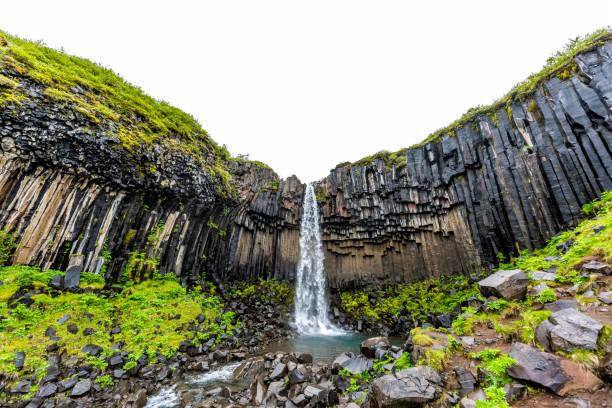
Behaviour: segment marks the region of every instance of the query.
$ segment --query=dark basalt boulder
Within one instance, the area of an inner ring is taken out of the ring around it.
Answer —
[[[57,393],[58,389],[57,385],[54,383],[46,383],[39,388],[36,394],[36,396],[42,398],[46,398],[51,396]]]
[[[599,379],[581,366],[571,361],[552,354],[540,351],[523,343],[515,343],[508,356],[518,361],[507,369],[508,375],[518,380],[527,381],[544,387],[561,396],[580,390],[589,390],[593,391],[601,387],[602,383]]]
[[[582,266],[582,271],[589,274],[593,273],[597,273],[605,275],[609,275],[611,273],[612,269],[604,263],[596,261],[590,261]]]
[[[16,352],[15,355],[13,363],[15,367],[17,370],[21,370],[23,368],[25,361],[25,353],[23,352]]]
[[[387,349],[390,347],[390,343],[386,337],[374,337],[363,341],[360,345],[360,350],[363,355],[370,358],[375,358],[375,353],[377,349]]]
[[[393,408],[417,406],[423,405],[436,399],[440,394],[440,390],[439,386],[442,382],[441,378],[431,367],[425,366],[417,366],[400,371],[393,374],[389,374],[378,378],[372,382],[372,389],[375,401],[379,408]]]
[[[459,392],[459,396],[463,397],[470,393],[474,391],[476,383],[476,380],[473,375],[469,370],[459,366],[454,368],[455,375],[460,387]]]
[[[30,390],[31,386],[31,382],[29,381],[21,381],[10,390],[11,393],[18,394],[27,394]]]
[[[83,347],[81,351],[94,357],[100,355],[103,349],[101,347],[94,344],[88,344]]]
[[[484,296],[493,296],[509,300],[519,300],[523,298],[527,292],[527,288],[530,282],[526,274],[521,270],[501,270],[478,282],[479,289]]]
[[[585,349],[596,350],[599,333],[603,326],[601,322],[577,311],[575,309],[567,308],[554,313],[549,317],[549,321],[555,326],[550,328],[549,335],[551,348],[555,351],[561,350],[569,352],[575,349]]]
[[[73,388],[70,394],[71,397],[78,397],[82,396],[86,394],[91,390],[92,386],[92,381],[88,378],[87,378],[76,383],[76,384]]]

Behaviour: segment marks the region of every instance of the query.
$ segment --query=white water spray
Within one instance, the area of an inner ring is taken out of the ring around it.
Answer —
[[[328,335],[343,333],[328,320],[328,306],[326,294],[326,283],[323,262],[324,258],[321,246],[321,239],[319,227],[319,218],[318,207],[313,186],[309,184],[306,189],[303,205],[303,216],[301,224],[299,244],[300,248],[300,258],[297,266],[295,312],[295,320],[298,330],[302,334],[323,334]]]

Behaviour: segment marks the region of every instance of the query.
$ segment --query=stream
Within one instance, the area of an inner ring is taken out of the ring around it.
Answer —
[[[293,352],[307,352],[313,355],[313,362],[330,362],[343,352],[351,351],[358,354],[360,343],[369,337],[361,334],[349,333],[335,336],[315,335],[304,335],[271,345],[260,352],[251,356],[252,359],[270,352],[280,351]],[[247,387],[253,379],[242,379],[238,381],[233,380],[233,372],[244,362],[233,362],[206,373],[194,375],[186,375],[184,379],[171,386],[163,388],[156,394],[149,397],[146,408],[173,408],[180,407],[177,391],[177,387],[193,389],[199,389],[206,391],[221,387],[227,387],[233,390]]]

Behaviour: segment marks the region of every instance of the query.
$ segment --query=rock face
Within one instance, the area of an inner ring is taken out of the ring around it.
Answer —
[[[479,289],[483,295],[499,297],[508,300],[518,300],[523,298],[527,291],[527,287],[529,284],[529,279],[522,270],[501,270],[478,282]]]
[[[509,367],[507,371],[510,376],[516,379],[527,381],[534,383],[549,389],[559,395],[563,396],[569,393],[581,390],[596,390],[604,384],[599,379],[581,366],[573,362],[552,354],[540,351],[534,348],[521,343],[516,343],[510,351],[509,356],[517,361],[517,363]]]
[[[496,263],[497,253],[514,254],[516,242],[520,248],[535,248],[579,218],[581,206],[612,187],[612,160],[608,147],[612,139],[612,45],[608,43],[575,57],[578,72],[563,80],[555,76],[541,83],[533,93],[505,108],[493,109],[462,128],[452,129],[438,140],[407,150],[393,163],[380,159],[339,166],[316,185],[322,211],[322,231],[329,286],[340,287],[367,282],[410,282],[446,274],[469,274]],[[107,281],[117,281],[127,269],[135,281],[149,277],[158,259],[159,274],[174,273],[185,283],[199,280],[203,273],[215,281],[264,278],[293,280],[298,256],[299,219],[304,187],[294,176],[280,181],[273,171],[252,163],[228,162],[223,170],[229,173],[238,195],[233,200],[221,193],[222,178],[206,167],[213,153],[204,151],[199,158],[167,145],[136,146],[134,152],[121,147],[119,124],[102,119],[98,124],[66,104],[54,102],[44,95],[44,88],[15,72],[6,70],[1,73],[20,83],[29,97],[25,103],[4,102],[0,108],[0,227],[15,233],[20,241],[12,262],[66,271],[72,255],[82,256],[82,271],[99,273],[105,265]],[[69,277],[68,285],[76,281],[76,269]]]
[[[437,386],[441,384],[441,379],[437,373],[430,367],[426,366],[417,366],[378,378],[372,382],[372,390],[378,407],[381,408],[420,406],[435,399],[438,392]]]

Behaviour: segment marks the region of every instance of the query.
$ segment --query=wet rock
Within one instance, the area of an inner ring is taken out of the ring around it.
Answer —
[[[518,361],[507,369],[508,374],[513,378],[534,383],[546,388],[554,392],[558,395],[563,396],[571,392],[582,390],[588,390],[593,391],[599,388],[603,384],[600,380],[581,366],[573,362],[552,354],[540,351],[527,345],[520,343],[515,343],[508,356]]]
[[[42,398],[46,398],[51,396],[57,393],[58,389],[57,385],[54,383],[46,383],[39,388],[36,394],[36,396]]]
[[[13,363],[15,367],[17,370],[21,370],[23,368],[25,361],[25,353],[23,352],[16,352],[14,358]]]
[[[426,366],[418,366],[399,371],[395,373],[382,376],[372,381],[372,389],[375,400],[379,408],[390,407],[410,406],[422,404],[432,401],[436,398],[439,393],[438,385],[441,385],[441,379],[437,373],[430,367]]]
[[[609,275],[612,269],[605,264],[597,261],[591,261],[582,266],[582,271],[589,274],[593,273],[597,273],[605,275]]]
[[[345,376],[339,375],[333,377],[333,382],[337,390],[343,393],[351,387],[351,383],[349,378]]]
[[[48,337],[54,337],[56,334],[56,330],[53,326],[49,326],[46,330],[45,332],[45,336]]]
[[[310,399],[314,397],[317,398],[319,395],[323,390],[324,389],[314,386],[310,385],[306,385],[303,390],[303,394],[308,398]]]
[[[266,393],[266,388],[262,380],[259,377],[255,382],[251,384],[251,389],[250,387],[251,395],[251,403],[256,406],[261,405],[264,400]]]
[[[390,344],[386,337],[374,337],[363,341],[360,345],[360,350],[363,355],[370,358],[374,358],[376,350],[380,348],[387,349],[389,348]]]
[[[556,350],[571,351],[575,348],[596,350],[599,332],[603,327],[602,323],[573,309],[564,309],[552,314],[549,318],[550,322],[556,326],[549,331],[551,349]]]
[[[309,402],[304,394],[299,394],[290,400],[292,404],[293,404],[298,407],[302,407],[306,405]]]
[[[12,393],[15,394],[26,394],[30,391],[31,383],[30,381],[21,381],[9,391]]]
[[[522,270],[501,270],[478,282],[479,289],[484,296],[494,296],[506,299],[507,300],[520,300],[525,296],[529,283],[529,279]]]

